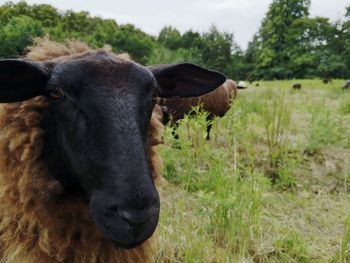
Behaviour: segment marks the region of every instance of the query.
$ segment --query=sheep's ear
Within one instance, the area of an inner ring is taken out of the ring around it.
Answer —
[[[202,95],[211,91],[219,86],[225,82],[226,78],[224,75],[218,72],[207,69],[194,64],[186,63],[180,63],[182,64],[166,65],[152,66],[150,68],[159,85],[158,90],[158,96],[166,98],[179,97],[193,97]]]
[[[42,65],[38,63],[33,62],[24,60],[10,59],[0,60],[0,103],[5,103],[21,101],[29,99],[36,96],[44,94],[44,90],[47,82],[49,78],[49,70]]]

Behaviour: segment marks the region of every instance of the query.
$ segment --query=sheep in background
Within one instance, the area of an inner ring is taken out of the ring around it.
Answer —
[[[243,81],[239,81],[237,85],[237,88],[240,89],[244,89],[248,88],[245,82]]]
[[[103,50],[93,51],[83,44],[71,43],[67,47],[44,39],[32,48],[28,56],[32,60],[0,60],[0,104],[0,130],[0,261],[8,263],[27,262],[43,263],[68,262],[76,263],[87,262],[150,262],[152,258],[152,235],[158,223],[159,213],[159,197],[152,178],[159,177],[160,160],[154,148],[161,142],[159,115],[153,110],[154,104],[153,97],[155,93],[159,96],[169,98],[175,96],[199,96],[222,84],[225,79],[221,74],[187,63],[148,68]],[[182,80],[180,86],[177,82],[178,78]]]
[[[231,101],[236,98],[237,94],[237,86],[234,80],[228,79],[225,83],[209,93],[199,97],[189,98],[158,99],[156,103],[162,106],[166,106],[167,110],[171,115],[171,124],[174,125],[174,129],[178,128],[177,127],[177,121],[184,118],[184,115],[189,113],[193,109],[191,108],[198,105],[202,105],[203,109],[209,113],[208,120],[210,120],[216,117],[223,117],[230,108]],[[206,139],[209,140],[210,138],[210,132],[212,125],[211,123],[207,125],[207,134]],[[177,138],[175,131],[173,135]],[[167,124],[167,121],[162,123]]]
[[[346,80],[346,81],[343,86],[342,88],[343,90],[348,89],[350,88],[350,80]]]
[[[332,83],[333,82],[331,78],[324,78],[322,81],[323,85],[324,84]]]
[[[296,83],[294,84],[293,84],[292,88],[296,90],[300,90],[302,87],[301,83]]]

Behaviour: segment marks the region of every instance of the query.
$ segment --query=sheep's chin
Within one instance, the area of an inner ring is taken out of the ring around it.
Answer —
[[[159,218],[159,210],[153,214],[148,218],[143,219],[140,213],[139,222],[141,223],[133,223],[118,215],[118,213],[112,210],[108,209],[101,209],[101,206],[93,202],[90,205],[90,211],[94,222],[104,238],[110,240],[116,247],[124,249],[131,249],[136,247],[140,245],[152,236],[155,231],[158,224]]]
[[[129,245],[121,244],[117,241],[110,240],[113,244],[116,247],[114,248],[121,249],[130,250],[136,248],[141,245],[145,241],[140,242],[136,242],[128,244]]]
[[[117,219],[119,218],[114,219],[115,225],[112,226],[104,224],[96,224],[102,233],[105,238],[109,240],[117,247],[123,249],[132,249],[139,246],[153,235],[157,226],[158,222],[159,216],[155,216],[150,219],[147,223],[140,227],[135,228],[130,226],[130,224],[126,222],[122,219]]]

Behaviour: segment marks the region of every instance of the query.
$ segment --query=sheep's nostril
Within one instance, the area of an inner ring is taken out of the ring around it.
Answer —
[[[159,208],[152,208],[142,211],[138,211],[120,210],[118,211],[118,215],[123,219],[128,222],[131,226],[135,226],[139,227],[145,224],[157,214],[159,213]]]
[[[141,231],[145,228],[145,226],[150,220],[150,218],[145,221],[140,222],[136,223],[125,218],[122,218],[135,233],[136,230],[136,234],[137,233]]]

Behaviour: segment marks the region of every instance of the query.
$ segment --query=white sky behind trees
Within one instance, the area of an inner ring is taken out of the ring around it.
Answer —
[[[88,11],[91,15],[115,19],[118,24],[131,23],[142,30],[153,35],[158,35],[159,31],[165,26],[170,25],[176,28],[182,33],[190,29],[201,32],[209,30],[210,25],[214,24],[221,30],[231,32],[235,34],[235,40],[241,48],[246,49],[248,43],[257,31],[261,22],[265,15],[272,0],[146,0],[67,0],[27,0],[26,2],[30,4],[40,4],[44,3],[52,5],[60,10]],[[311,0],[311,17],[320,16],[330,18],[332,21],[342,19],[345,13],[345,7],[350,5],[350,0]],[[8,0],[0,0],[0,4],[4,4]],[[14,0],[15,4],[20,1]]]

